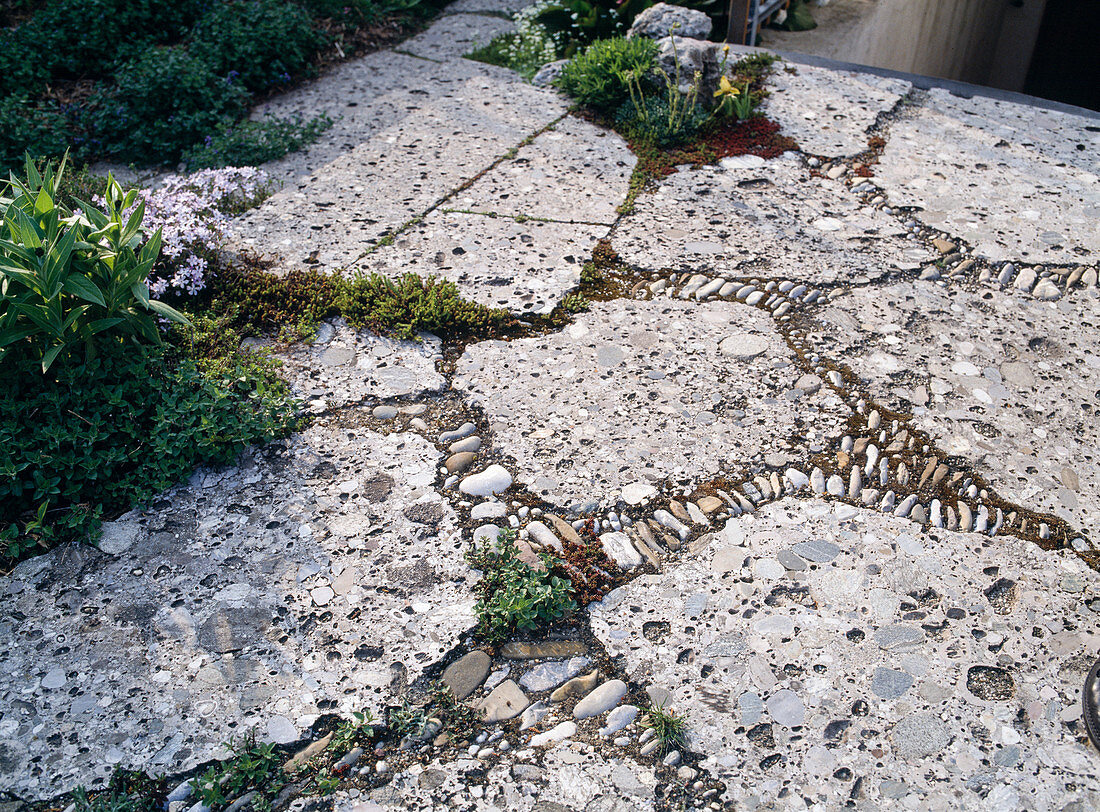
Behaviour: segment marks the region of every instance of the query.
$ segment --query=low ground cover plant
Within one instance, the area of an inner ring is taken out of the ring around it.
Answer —
[[[149,164],[175,163],[185,157],[199,167],[240,163],[244,157],[268,159],[317,137],[327,120],[269,119],[257,125],[239,124],[258,95],[267,95],[315,73],[322,65],[348,56],[424,21],[443,4],[439,0],[72,0],[46,0],[12,15],[11,27],[0,29],[0,172],[20,167],[24,150],[37,157],[59,156],[69,148],[81,162],[110,158]]]
[[[538,554],[543,567],[533,567],[520,560],[515,531],[501,530],[495,542],[489,541],[473,546],[466,554],[467,562],[483,574],[475,587],[477,598],[475,609],[478,619],[477,633],[490,642],[499,642],[515,631],[535,631],[576,611],[577,606],[573,598],[575,590],[566,573],[562,560],[547,552]]]

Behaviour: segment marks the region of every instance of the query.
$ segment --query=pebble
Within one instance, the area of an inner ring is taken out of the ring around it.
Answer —
[[[475,434],[477,430],[476,426],[471,422],[466,422],[455,430],[442,433],[439,438],[440,443],[445,446],[469,436]]]
[[[380,405],[375,407],[372,411],[373,416],[378,420],[387,421],[395,419],[398,414],[398,410],[396,407],[388,405]]]
[[[511,680],[506,680],[496,687],[478,706],[484,711],[483,721],[490,723],[508,720],[517,716],[530,704],[528,698],[515,682]]]
[[[471,651],[460,658],[446,668],[442,675],[442,681],[460,701],[466,698],[484,682],[491,667],[491,658],[483,651]]]
[[[556,703],[562,702],[574,697],[585,696],[594,690],[599,680],[599,671],[594,669],[591,673],[571,679],[552,693],[549,701]]]
[[[470,495],[487,497],[505,491],[512,485],[513,479],[511,474],[499,464],[492,464],[483,471],[466,477],[460,483],[459,490]]]
[[[574,719],[580,720],[601,714],[616,706],[627,692],[627,686],[623,681],[615,679],[606,682],[595,689],[577,703],[573,710]]]
[[[776,722],[789,728],[803,725],[805,721],[805,705],[799,696],[790,689],[781,689],[775,693],[767,700],[766,705],[769,713]]]
[[[480,450],[482,443],[480,437],[474,435],[450,444],[448,451],[453,454],[468,452],[476,452]]]
[[[564,721],[548,731],[534,735],[528,745],[534,747],[540,747],[567,739],[573,736],[577,733],[577,727],[575,723],[571,721]]]
[[[521,687],[529,691],[538,692],[549,690],[580,674],[590,661],[588,657],[574,657],[567,661],[559,661],[543,663],[530,670],[521,678],[519,683]]]
[[[544,700],[540,700],[524,710],[520,718],[520,730],[526,730],[540,723],[550,710],[550,705]]]
[[[622,497],[625,502],[630,505],[637,505],[646,501],[656,495],[657,490],[653,485],[637,482],[625,485],[622,489]]]
[[[624,729],[634,722],[639,712],[638,707],[633,705],[620,705],[612,710],[608,715],[605,721],[605,725],[598,730],[600,737],[608,737]]]

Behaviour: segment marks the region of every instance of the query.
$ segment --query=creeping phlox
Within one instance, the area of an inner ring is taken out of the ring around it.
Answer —
[[[140,190],[139,197],[145,206],[144,228],[150,233],[160,227],[163,241],[161,255],[148,279],[150,294],[159,299],[167,293],[194,295],[204,289],[217,251],[224,246],[230,217],[257,205],[271,194],[272,184],[265,171],[253,167],[228,167],[201,171],[193,174],[168,176],[157,188]]]

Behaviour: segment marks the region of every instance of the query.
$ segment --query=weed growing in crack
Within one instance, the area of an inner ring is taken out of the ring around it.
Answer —
[[[200,776],[192,780],[191,784],[202,804],[217,812],[225,808],[235,799],[248,792],[257,792],[251,805],[257,810],[270,808],[270,803],[289,781],[289,777],[281,768],[282,759],[272,744],[256,742],[255,731],[250,731],[243,739],[227,744],[233,754],[229,759],[211,766]]]
[[[351,718],[342,720],[337,727],[327,748],[336,758],[340,758],[356,746],[366,746],[374,736],[375,731],[373,726],[374,718],[372,713],[368,710],[363,712],[353,712]]]
[[[426,741],[444,733],[450,738],[460,742],[471,738],[482,723],[482,711],[458,700],[449,688],[437,681],[432,684],[422,704],[413,704],[406,697],[400,706],[390,708],[388,716],[390,731],[402,739]]]
[[[521,559],[515,531],[501,530],[495,543],[474,544],[466,554],[468,563],[483,574],[475,588],[477,599],[475,610],[478,620],[477,634],[492,643],[499,643],[514,631],[534,631],[574,612],[577,606],[573,598],[575,590],[567,576],[560,558],[545,551],[538,553],[530,565]]]
[[[668,710],[664,705],[653,705],[645,713],[645,717],[640,723],[643,728],[653,730],[662,753],[683,747],[685,743],[687,716],[677,711]]]
[[[167,805],[168,785],[167,779],[162,777],[151,777],[140,771],[135,771],[118,768],[114,773],[105,789],[91,795],[81,786],[71,793],[71,800],[75,812],[159,812]]]
[[[570,313],[577,313],[589,310],[590,306],[590,302],[583,294],[577,293],[567,295],[563,300],[562,305],[563,309]]]

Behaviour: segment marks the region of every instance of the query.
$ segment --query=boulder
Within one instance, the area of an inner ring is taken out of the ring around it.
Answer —
[[[706,40],[711,33],[712,21],[706,13],[700,11],[663,3],[657,3],[637,16],[627,35],[629,37],[644,37],[652,39],[661,39],[673,34],[679,37],[701,40]]]
[[[562,59],[543,65],[534,76],[530,82],[537,87],[550,87],[554,85],[561,74],[564,67],[569,61],[568,59]]]
[[[687,93],[691,90],[696,72],[700,74],[699,94],[698,101],[706,107],[712,106],[720,75],[720,63],[717,44],[702,40],[670,35],[658,41],[659,49],[656,61],[656,68],[675,83],[677,79],[677,64],[679,68],[679,88],[682,93]],[[658,76],[658,81],[663,82],[662,78]]]

